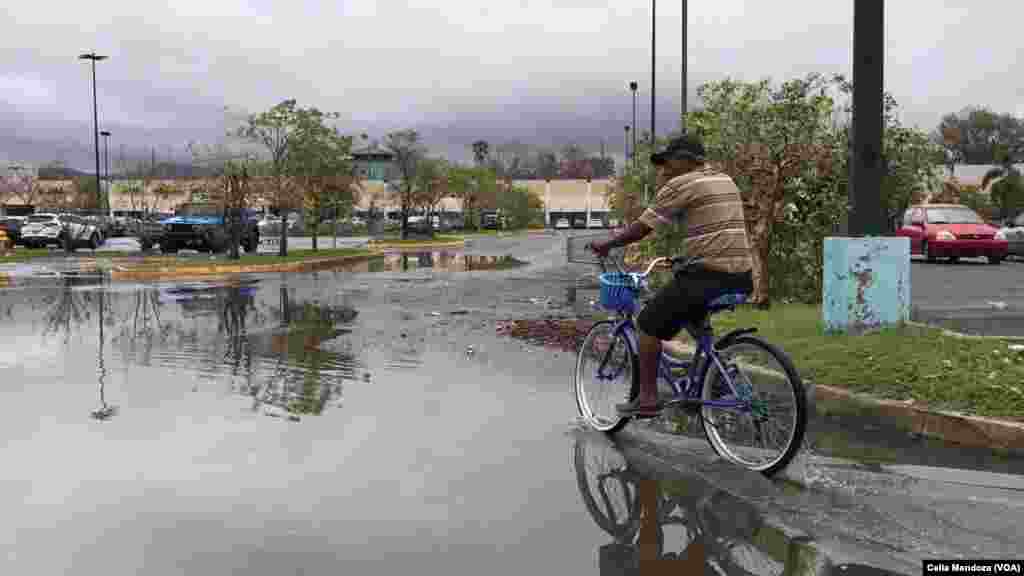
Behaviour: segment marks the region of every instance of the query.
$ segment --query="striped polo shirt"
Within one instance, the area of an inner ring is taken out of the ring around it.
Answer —
[[[752,270],[752,258],[745,223],[742,199],[738,188],[729,176],[708,167],[704,167],[695,171],[672,178],[659,189],[653,204],[638,219],[653,229],[672,224],[685,224],[686,235],[683,244],[683,254],[687,257],[697,257],[702,259],[700,263],[709,268],[725,272],[738,273]]]

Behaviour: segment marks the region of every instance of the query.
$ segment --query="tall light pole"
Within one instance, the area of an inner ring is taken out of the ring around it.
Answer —
[[[685,132],[685,115],[687,111],[687,66],[688,60],[687,49],[688,41],[687,37],[688,27],[688,19],[687,10],[688,0],[682,0],[681,39],[681,103],[682,120],[681,121],[681,127]]]
[[[624,126],[625,134],[625,153],[624,168],[628,168],[629,164],[630,156],[630,141],[629,136],[630,132],[630,128],[629,124]]]
[[[633,134],[632,147],[632,157],[634,170],[636,167],[636,137],[637,131],[636,127],[637,123],[637,96],[638,82],[632,80],[629,85],[632,92],[633,100],[633,113],[632,130]]]
[[[101,185],[100,178],[100,166],[98,144],[99,137],[98,128],[98,118],[96,88],[96,72],[95,70],[96,62],[107,59],[107,56],[98,55],[94,52],[79,55],[79,59],[91,61],[93,85],[94,123],[94,140],[95,160],[97,193],[97,198],[98,204],[102,199]]]
[[[109,137],[111,136],[111,132],[107,131],[101,131],[100,133],[104,138],[104,161],[105,179],[107,187],[106,193],[102,196],[106,199],[105,206],[106,212],[110,212],[110,200],[109,196],[111,183],[110,181],[109,162]],[[102,205],[101,208],[105,208]]]
[[[652,0],[652,15],[651,60],[652,64],[651,73],[651,121],[650,142],[653,150],[655,140],[655,112],[656,74],[656,45],[655,41],[656,35],[656,0]]]
[[[853,65],[853,97],[852,146],[850,152],[850,183],[849,200],[852,206],[849,214],[846,234],[851,237],[868,236],[879,236],[885,233],[886,224],[880,190],[883,172],[882,155],[884,79],[884,0],[854,0]]]

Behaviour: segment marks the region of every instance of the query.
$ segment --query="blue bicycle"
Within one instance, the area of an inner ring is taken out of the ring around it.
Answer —
[[[710,321],[712,313],[733,309],[747,299],[748,294],[731,292],[719,295],[708,303],[709,313],[702,326],[685,328],[697,346],[690,359],[677,358],[663,351],[659,361],[658,380],[671,386],[672,395],[662,401],[667,408],[678,407],[693,415],[699,415],[705,436],[717,454],[733,463],[769,476],[786,466],[800,449],[807,424],[807,407],[803,384],[792,362],[782,350],[753,335],[757,328],[736,329],[716,339]],[[652,261],[644,273],[625,272],[615,259],[600,258],[600,302],[602,307],[614,313],[616,318],[597,322],[588,332],[579,348],[574,377],[576,400],[580,415],[593,429],[612,434],[623,428],[632,417],[619,415],[614,405],[624,399],[631,402],[638,394],[639,370],[635,319],[639,311],[638,296],[649,296],[648,277],[657,265],[667,263],[684,269],[698,261],[661,258]],[[608,272],[604,262],[611,259],[619,272]],[[780,431],[774,424],[784,425]]]

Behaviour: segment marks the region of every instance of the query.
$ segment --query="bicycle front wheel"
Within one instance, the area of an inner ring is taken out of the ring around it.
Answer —
[[[717,351],[717,355],[728,376],[724,378],[718,365],[713,362],[708,368],[702,388],[702,424],[708,441],[720,456],[738,465],[770,476],[787,465],[796,454],[802,444],[807,422],[806,398],[802,382],[790,359],[781,350],[757,337],[747,335],[736,338],[726,349]],[[719,407],[706,404],[713,401],[738,403],[739,407]]]
[[[619,415],[614,407],[616,403],[633,400],[638,392],[638,363],[636,354],[629,340],[621,333],[615,333],[616,321],[604,320],[596,323],[588,332],[579,348],[574,376],[574,386],[579,415],[594,429],[611,434],[621,429],[630,420]]]

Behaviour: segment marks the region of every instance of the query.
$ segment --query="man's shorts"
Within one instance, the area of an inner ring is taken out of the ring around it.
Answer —
[[[676,272],[673,279],[652,298],[641,312],[637,320],[638,327],[643,332],[664,341],[671,340],[688,324],[700,326],[708,315],[707,303],[725,292],[753,292],[752,272],[736,274],[713,270],[699,266],[693,266],[685,270]]]

